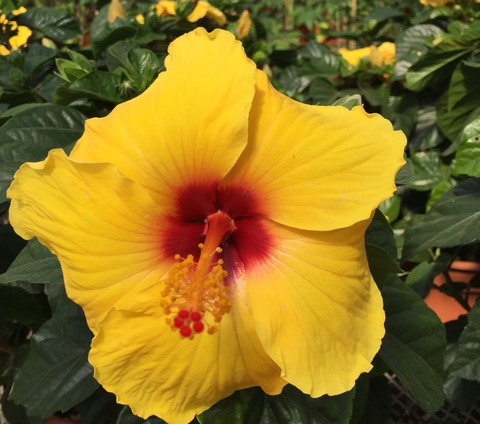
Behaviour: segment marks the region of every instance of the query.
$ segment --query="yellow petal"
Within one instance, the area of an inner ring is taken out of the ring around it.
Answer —
[[[120,310],[112,309],[101,323],[99,332],[93,341],[89,359],[95,370],[94,376],[107,390],[116,394],[118,403],[130,405],[134,413],[144,418],[154,415],[161,417],[170,424],[187,424],[197,415],[236,390],[259,385],[269,394],[279,394],[286,383],[280,377],[280,370],[264,352],[256,335],[242,286],[230,292],[233,306],[229,314],[224,315],[217,332],[211,335],[204,332],[195,336],[193,340],[182,338],[167,325],[157,300],[161,298],[160,285],[153,285],[140,292]]]
[[[118,18],[124,18],[126,17],[126,13],[125,9],[121,3],[120,4],[120,0],[112,0],[109,7],[108,14],[108,22],[112,23]]]
[[[145,19],[143,15],[141,14],[137,14],[135,17],[136,21],[140,24],[143,25],[145,23]]]
[[[223,12],[216,8],[211,5],[206,1],[199,0],[197,3],[193,11],[187,18],[188,22],[195,22],[202,18],[206,16],[207,17],[216,21],[219,26],[223,26],[227,21],[226,17]]]
[[[21,6],[21,7],[17,9],[12,11],[12,14],[16,16],[22,14],[26,12],[28,10],[25,7]]]
[[[241,15],[236,24],[237,32],[237,38],[240,39],[244,37],[249,35],[251,30],[252,22],[250,15],[248,10],[244,10]]]
[[[247,144],[248,130],[248,117],[254,93],[255,73],[255,64],[247,58],[240,42],[229,32],[216,30],[209,34],[201,27],[171,42],[165,63],[167,70],[139,97],[119,105],[105,118],[87,120],[85,133],[72,152],[71,157],[81,160],[97,162],[106,161],[114,163],[122,174],[146,187],[158,203],[169,207],[169,213],[176,217],[180,202],[191,206],[192,202],[208,202],[209,212],[216,212],[215,190],[219,182],[230,170]],[[205,219],[204,215],[188,219]]]
[[[176,1],[172,0],[162,0],[153,6],[156,10],[156,14],[159,16],[176,16]]]
[[[382,297],[370,273],[365,251],[364,234],[370,219],[348,228],[326,232],[315,232],[292,229],[264,220],[265,229],[276,243],[269,257],[246,264],[246,279],[248,298],[258,336],[267,353],[282,369],[282,376],[285,380],[311,396],[334,395],[350,390],[361,373],[367,372],[372,368],[371,362],[379,349],[384,332],[384,315]]]
[[[383,42],[378,48],[378,50],[382,56],[384,64],[385,63],[386,64],[390,63],[395,62],[396,58],[395,57],[396,48],[394,43],[390,42]]]
[[[8,23],[8,20],[6,20],[6,16],[5,14],[1,14],[0,17],[0,24],[4,24]]]
[[[23,26],[19,26],[17,30],[17,35],[13,36],[9,39],[9,42],[13,50],[15,50],[22,46],[25,46],[29,37],[32,35],[32,31],[27,27]]]
[[[4,45],[0,45],[0,55],[5,56],[10,54],[10,52]]]
[[[233,169],[222,182],[218,202],[223,205],[223,196],[234,191],[235,187],[244,187],[237,192],[236,205],[248,202],[250,206],[250,215],[265,216],[282,224],[303,229],[323,231],[346,227],[370,217],[371,211],[395,192],[394,176],[404,163],[403,154],[406,138],[402,132],[393,130],[390,122],[376,114],[367,114],[360,106],[350,110],[340,106],[312,106],[299,103],[277,92],[271,85],[263,72],[257,70],[257,85],[249,122],[249,143]]]
[[[349,50],[345,48],[341,48],[340,47],[339,52],[344,59],[350,64],[354,66],[357,66],[361,58],[366,57],[364,56],[369,57],[369,56],[371,52],[371,47],[367,47],[363,48],[354,50]]]
[[[83,163],[69,159],[61,149],[51,150],[47,159],[42,162],[24,164],[15,175],[15,179],[8,191],[8,196],[13,199],[10,210],[10,220],[16,232],[27,240],[35,236],[59,258],[64,275],[67,292],[70,298],[83,307],[90,327],[95,333],[97,324],[112,306],[122,304],[134,291],[139,284],[145,281],[160,281],[169,266],[160,247],[160,235],[166,223],[161,210],[141,186],[121,176],[113,165]]]
[[[376,46],[371,46],[370,49],[371,49],[370,52],[369,59],[372,65],[382,66],[383,62],[383,57],[379,50]]]

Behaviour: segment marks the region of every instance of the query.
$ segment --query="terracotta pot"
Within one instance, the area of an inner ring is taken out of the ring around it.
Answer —
[[[458,316],[469,313],[455,299],[434,288],[430,292],[425,299],[428,306],[436,312],[439,317],[444,323],[450,321],[458,319]],[[474,276],[480,272],[480,264],[475,262],[459,261],[454,261],[449,271],[449,276],[453,282],[469,282]],[[480,288],[471,288],[469,293],[468,304],[472,307],[480,293]],[[433,279],[436,286],[442,286],[445,282],[445,278],[442,273]]]

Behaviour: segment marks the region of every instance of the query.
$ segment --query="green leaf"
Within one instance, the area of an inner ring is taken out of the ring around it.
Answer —
[[[406,278],[406,284],[413,290],[423,298],[425,298],[433,286],[433,281],[435,277],[447,269],[451,256],[448,254],[442,254],[433,262],[422,262],[415,267]]]
[[[29,241],[27,245],[17,257],[9,268],[6,273],[0,275],[0,284],[10,283],[20,281],[26,281],[30,283],[47,284],[63,284],[63,276],[59,261],[52,253],[35,238]]]
[[[131,411],[130,406],[123,406],[115,424],[167,424],[162,419],[153,416],[147,419],[146,420],[135,415]]]
[[[395,108],[394,113],[394,129],[403,131],[408,138],[414,129],[417,122],[419,106],[417,96],[413,93],[406,93],[399,98],[399,101]]]
[[[376,210],[372,221],[366,230],[365,239],[366,243],[374,245],[383,249],[387,253],[391,260],[396,261],[397,257],[397,250],[393,231],[388,221],[380,210]]]
[[[238,391],[229,397],[221,401],[197,417],[200,424],[297,424],[348,424],[352,409],[353,390],[338,396],[330,397],[326,396],[316,399],[312,399],[292,386],[287,385],[279,396],[266,396],[260,388],[254,388]]]
[[[92,68],[91,64],[87,58],[83,55],[73,50],[68,50],[68,53],[73,62],[77,65],[82,69],[88,73],[92,70]]]
[[[387,84],[383,84],[375,88],[366,86],[364,87],[360,87],[360,90],[363,96],[368,102],[371,106],[383,106],[387,104],[390,96],[390,88]]]
[[[31,75],[39,71],[43,65],[47,62],[53,59],[56,55],[56,51],[53,50],[39,44],[32,44],[29,48],[28,52],[25,58],[25,61],[23,66],[23,70],[27,75]]]
[[[415,130],[408,140],[408,148],[411,154],[419,151],[432,149],[440,144],[444,140],[439,131],[437,125],[437,113],[434,106],[429,106],[420,110],[419,109]]]
[[[390,273],[401,273],[402,271],[396,262],[397,261],[392,260],[387,252],[381,248],[371,244],[366,243],[366,250],[370,271],[375,281],[380,288],[382,287]]]
[[[362,99],[360,95],[359,94],[355,94],[351,96],[345,96],[337,100],[333,103],[332,102],[332,106],[342,106],[350,110],[354,107],[357,106],[362,106]]]
[[[69,90],[77,94],[82,94],[86,97],[96,99],[107,101],[116,104],[123,102],[124,100],[119,94],[117,90],[121,83],[121,78],[118,74],[100,71],[92,71],[74,82],[69,86]]]
[[[442,163],[439,152],[434,151],[429,151],[425,152],[419,152],[411,156],[411,160],[413,165],[414,173],[413,177],[408,185],[411,188],[420,191],[426,191],[430,190],[440,182],[448,178],[448,167]]]
[[[425,217],[421,222],[406,229],[402,263],[425,249],[436,247],[450,247],[473,242],[480,239],[480,179],[471,178],[456,186],[441,197],[425,215]]]
[[[116,396],[112,393],[107,393],[101,386],[89,397],[76,406],[80,412],[81,424],[111,424],[116,422],[120,412],[124,407],[116,403]]]
[[[470,93],[468,94],[457,102],[454,109],[448,112],[448,92],[445,92],[438,101],[436,106],[437,114],[437,124],[442,131],[455,146],[456,148],[460,144],[462,131],[466,125],[475,119],[480,115],[480,100],[476,92]]]
[[[462,134],[461,143],[458,148],[455,159],[455,163],[453,169],[456,174],[464,174],[476,177],[480,177],[480,117],[479,117],[466,126]]]
[[[318,58],[327,55],[332,55],[332,53],[326,46],[315,41],[311,40],[305,45],[300,49],[300,53],[303,58],[308,59]]]
[[[452,75],[448,91],[448,111],[451,111],[458,102],[472,92],[476,92],[480,96],[480,69],[474,61],[473,66],[469,65],[470,62],[462,61],[457,65],[455,70]]]
[[[336,100],[337,96],[337,90],[335,86],[326,80],[322,78],[315,78],[311,83],[309,87],[309,95],[313,100],[313,102],[319,105],[330,105]]]
[[[57,87],[62,84],[62,79],[57,76],[58,75],[52,74],[48,74],[43,80],[39,86],[36,92],[40,96],[45,100],[50,103],[54,103],[54,94]]]
[[[354,402],[354,409],[351,424],[385,424],[390,416],[391,408],[391,393],[390,386],[387,380],[384,376],[372,377],[366,374],[362,374],[356,384],[356,396]]]
[[[387,199],[381,204],[379,205],[378,209],[387,217],[389,222],[394,222],[397,218],[400,212],[401,198],[395,193],[391,198]]]
[[[77,111],[71,108],[55,105],[49,105],[39,108],[29,109],[17,114],[0,128],[0,202],[6,201],[6,190],[13,179],[14,172],[25,162],[31,162],[43,160],[52,148],[65,147],[79,139],[83,133],[85,117]]]
[[[412,179],[414,175],[414,170],[413,165],[411,160],[409,159],[404,155],[404,160],[405,158],[406,162],[398,172],[395,179],[395,184],[397,185],[401,185],[408,184]]]
[[[468,315],[468,323],[458,340],[455,350],[455,358],[449,368],[449,371],[451,375],[469,380],[480,381],[480,304],[478,301],[472,308]]]
[[[289,66],[284,69],[280,74],[278,80],[289,96],[293,95],[295,93],[299,93],[303,91],[310,83],[310,79],[307,77],[299,75],[299,68],[296,66]]]
[[[392,18],[397,17],[402,17],[406,15],[404,13],[392,8],[388,7],[375,7],[377,8],[373,9],[365,19],[366,20],[372,20],[381,21]]]
[[[93,368],[87,360],[92,334],[87,326],[82,309],[64,295],[59,304],[53,317],[43,325],[40,329],[32,338],[31,352],[26,362],[15,375],[15,382],[10,398],[25,406],[29,415],[39,415],[46,418],[57,411],[66,411],[92,394],[100,386],[93,377]]]
[[[20,25],[24,25],[32,29],[43,32],[48,38],[65,42],[78,35],[80,35],[81,32],[77,24],[75,17],[64,11],[57,10],[49,7],[37,7],[35,8],[29,8],[26,13],[19,15],[18,21]]]
[[[442,406],[444,401],[442,376],[443,368],[443,355],[446,345],[445,329],[438,317],[424,302],[422,298],[409,288],[396,275],[390,275],[384,285],[382,291],[387,319],[385,324],[386,332],[379,354],[399,378],[406,389],[430,412],[434,412]]]
[[[138,30],[138,29],[128,18],[121,19],[117,18],[113,23],[108,23],[108,15],[109,3],[100,9],[93,22],[91,28],[91,36],[93,49],[95,56],[99,56],[109,46],[121,40],[127,39],[135,36]]]
[[[456,180],[455,180],[451,178],[449,179],[441,182],[434,187],[427,202],[426,209],[427,213],[429,211],[435,202],[439,199],[448,191],[453,188],[458,184]]]
[[[27,103],[25,104],[13,107],[0,114],[0,119],[3,118],[9,118],[14,116],[19,113],[33,108],[40,107],[48,106],[48,104],[42,103]]]
[[[449,49],[445,47],[446,40],[426,54],[416,63],[409,69],[406,75],[406,84],[407,88],[413,91],[420,91],[425,88],[439,83],[449,78],[453,72],[458,62],[463,58],[471,54],[472,48],[453,48]]]
[[[43,305],[40,301],[38,296],[27,292],[19,287],[8,285],[0,286],[0,316],[6,318],[15,320],[25,325],[30,325],[34,323],[42,324],[48,317]]]
[[[399,35],[395,41],[396,49],[395,53],[397,62],[404,60],[406,58],[413,53],[413,54],[417,54],[417,52],[424,52],[426,40],[433,34],[441,34],[443,31],[438,26],[427,24],[425,25],[418,25],[410,27],[406,31]]]

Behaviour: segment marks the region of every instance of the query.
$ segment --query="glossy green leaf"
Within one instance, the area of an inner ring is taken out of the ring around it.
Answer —
[[[106,392],[101,386],[89,397],[77,405],[80,414],[81,424],[112,424],[116,422],[120,412],[124,407],[116,403],[116,396],[112,393]]]
[[[427,202],[426,211],[428,212],[435,202],[439,199],[448,191],[456,186],[458,182],[452,178],[441,182],[434,187]]]
[[[296,66],[289,66],[284,69],[280,74],[278,80],[289,96],[293,95],[295,93],[299,93],[303,91],[310,83],[310,79],[307,77],[299,75],[299,68]]]
[[[406,15],[404,13],[392,8],[388,7],[375,7],[369,14],[365,19],[366,20],[372,20],[381,21],[392,18],[397,17],[402,17]]]
[[[10,397],[16,402],[25,406],[29,415],[36,415],[47,417],[58,411],[66,411],[91,395],[100,386],[93,377],[93,368],[87,360],[92,334],[87,326],[82,309],[64,295],[59,304],[53,317],[43,325],[40,329],[32,338],[31,352],[26,362],[16,373],[14,387]]]
[[[398,172],[395,179],[395,184],[398,185],[402,185],[407,184],[411,181],[414,176],[414,170],[413,165],[411,160],[409,159],[404,155],[406,162]]]
[[[46,311],[38,296],[27,292],[19,287],[8,285],[2,285],[0,288],[0,316],[9,319],[15,320],[25,325],[30,325],[34,323],[41,324],[48,318]]]
[[[411,54],[424,51],[426,41],[432,34],[441,34],[443,31],[437,26],[429,24],[423,25],[416,25],[409,28],[406,31],[399,35],[395,41],[396,49],[395,53],[397,62],[401,61]]]
[[[391,198],[387,199],[379,205],[379,210],[387,217],[389,222],[394,222],[397,218],[400,212],[401,198],[395,193]]]
[[[366,244],[366,250],[369,266],[370,271],[375,281],[380,288],[382,287],[390,273],[401,273],[402,271],[398,265],[396,261],[392,260],[387,252],[383,249],[377,246],[367,243]]]
[[[445,49],[441,50],[445,42],[442,42],[435,48],[430,51],[409,69],[406,75],[406,84],[407,88],[413,91],[419,91],[425,88],[439,83],[449,78],[453,72],[457,64],[461,59],[466,57],[471,54],[472,48]]]
[[[477,63],[469,64],[471,62],[461,61],[456,67],[455,71],[453,72],[448,91],[448,111],[451,111],[459,101],[465,97],[470,93],[475,92],[480,96],[480,69]]]
[[[455,163],[453,169],[456,174],[463,174],[476,177],[480,177],[480,117],[479,117],[466,126],[462,134],[461,143],[458,148],[455,159]]]
[[[115,424],[167,424],[162,419],[153,416],[147,419],[146,420],[135,415],[131,411],[130,406],[123,406],[121,410],[117,420],[116,419]]]
[[[325,55],[332,55],[332,53],[326,46],[315,41],[311,40],[304,46],[300,49],[300,53],[303,58],[308,59],[317,58],[321,57]]]
[[[48,106],[48,104],[42,103],[27,103],[25,104],[13,107],[0,114],[0,119],[3,118],[9,118],[14,116],[17,114],[33,108],[40,107]]]
[[[430,190],[440,182],[447,179],[449,175],[448,167],[442,163],[439,152],[434,151],[429,151],[425,152],[418,152],[410,157],[413,165],[414,173],[413,177],[408,185],[409,187],[419,191],[426,191]]]
[[[312,98],[314,103],[320,105],[331,105],[336,99],[338,95],[337,89],[333,84],[322,78],[315,78],[311,83],[309,87],[309,96]]]
[[[394,129],[403,131],[408,138],[417,124],[418,113],[419,107],[417,96],[413,93],[406,93],[399,98],[399,101],[395,108],[394,113]]]
[[[477,302],[472,308],[468,315],[468,323],[458,340],[455,350],[455,359],[448,369],[451,375],[469,380],[474,380],[480,382],[480,303]]]
[[[446,397],[452,404],[462,412],[478,401],[480,397],[480,382],[473,380],[469,380],[457,377],[450,372],[450,367],[455,364],[455,359],[458,347],[456,343],[452,343],[446,348],[444,364],[446,371],[445,370],[444,390]]]
[[[46,62],[51,61],[55,57],[57,53],[53,50],[39,44],[34,44],[29,47],[28,53],[25,57],[25,61],[23,65],[23,71],[28,75],[34,74],[39,71]]]
[[[345,96],[337,100],[333,103],[332,102],[332,106],[342,106],[350,110],[354,107],[357,106],[362,106],[362,100],[360,95],[359,94],[355,94],[350,96]]]
[[[80,34],[80,30],[77,24],[75,17],[64,11],[57,10],[50,7],[37,7],[33,8],[29,8],[26,13],[19,15],[18,19],[19,25],[24,25],[35,30],[40,31],[53,40],[66,41]]]
[[[442,406],[444,401],[442,373],[443,369],[443,355],[446,345],[445,329],[438,317],[424,302],[422,298],[409,288],[396,275],[390,275],[384,285],[382,291],[386,314],[386,333],[379,353],[381,357],[398,377],[404,386],[429,412],[434,412]]]
[[[426,214],[424,219],[416,225],[410,226],[406,229],[402,263],[416,254],[428,248],[439,247],[449,247],[469,243],[480,239],[480,179],[470,178],[449,191],[440,198]]]
[[[0,128],[0,202],[6,200],[6,190],[12,181],[14,172],[25,162],[33,162],[45,159],[49,150],[60,147],[65,147],[78,140],[83,133],[85,117],[74,109],[56,105],[51,105],[39,108],[29,109],[17,114]]]
[[[391,260],[396,261],[397,255],[396,245],[393,231],[388,221],[380,210],[376,210],[372,221],[366,231],[365,238],[366,243],[372,244],[385,250],[389,256]]]
[[[117,90],[121,82],[121,78],[118,74],[101,71],[92,71],[74,82],[69,86],[69,90],[77,94],[84,94],[85,97],[107,101],[116,104],[123,102],[124,100],[119,94]]]
[[[59,261],[52,253],[35,238],[29,241],[27,245],[17,257],[6,273],[0,275],[0,284],[10,283],[20,281],[25,281],[36,284],[63,284],[63,276]]]
[[[383,84],[375,88],[366,86],[364,87],[360,87],[361,94],[367,101],[370,105],[375,106],[382,106],[386,105],[390,96],[390,89],[387,84]]]
[[[316,399],[312,399],[292,386],[287,385],[279,396],[266,396],[260,388],[254,388],[238,391],[229,397],[221,401],[197,417],[200,424],[297,424],[348,424],[352,411],[352,401],[354,394],[353,390],[338,396],[330,397],[326,396]]]
[[[433,281],[435,277],[447,269],[451,256],[448,254],[442,254],[433,262],[422,262],[415,267],[406,278],[406,284],[413,290],[423,298],[425,298],[430,291],[433,285]]]
[[[364,373],[357,381],[356,386],[356,396],[354,402],[354,409],[352,419],[350,424],[385,424],[390,416],[391,408],[391,393],[390,386],[387,380],[384,376],[372,377]]]

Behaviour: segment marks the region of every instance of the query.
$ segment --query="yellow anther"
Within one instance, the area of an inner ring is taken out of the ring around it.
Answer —
[[[178,254],[177,254],[174,256],[175,260],[180,260],[181,256]],[[175,266],[178,264],[173,265]]]
[[[201,250],[202,249],[204,248],[204,244],[203,243],[199,243],[198,246]]]
[[[224,250],[222,248],[218,247],[214,250],[218,253],[220,253]]]

